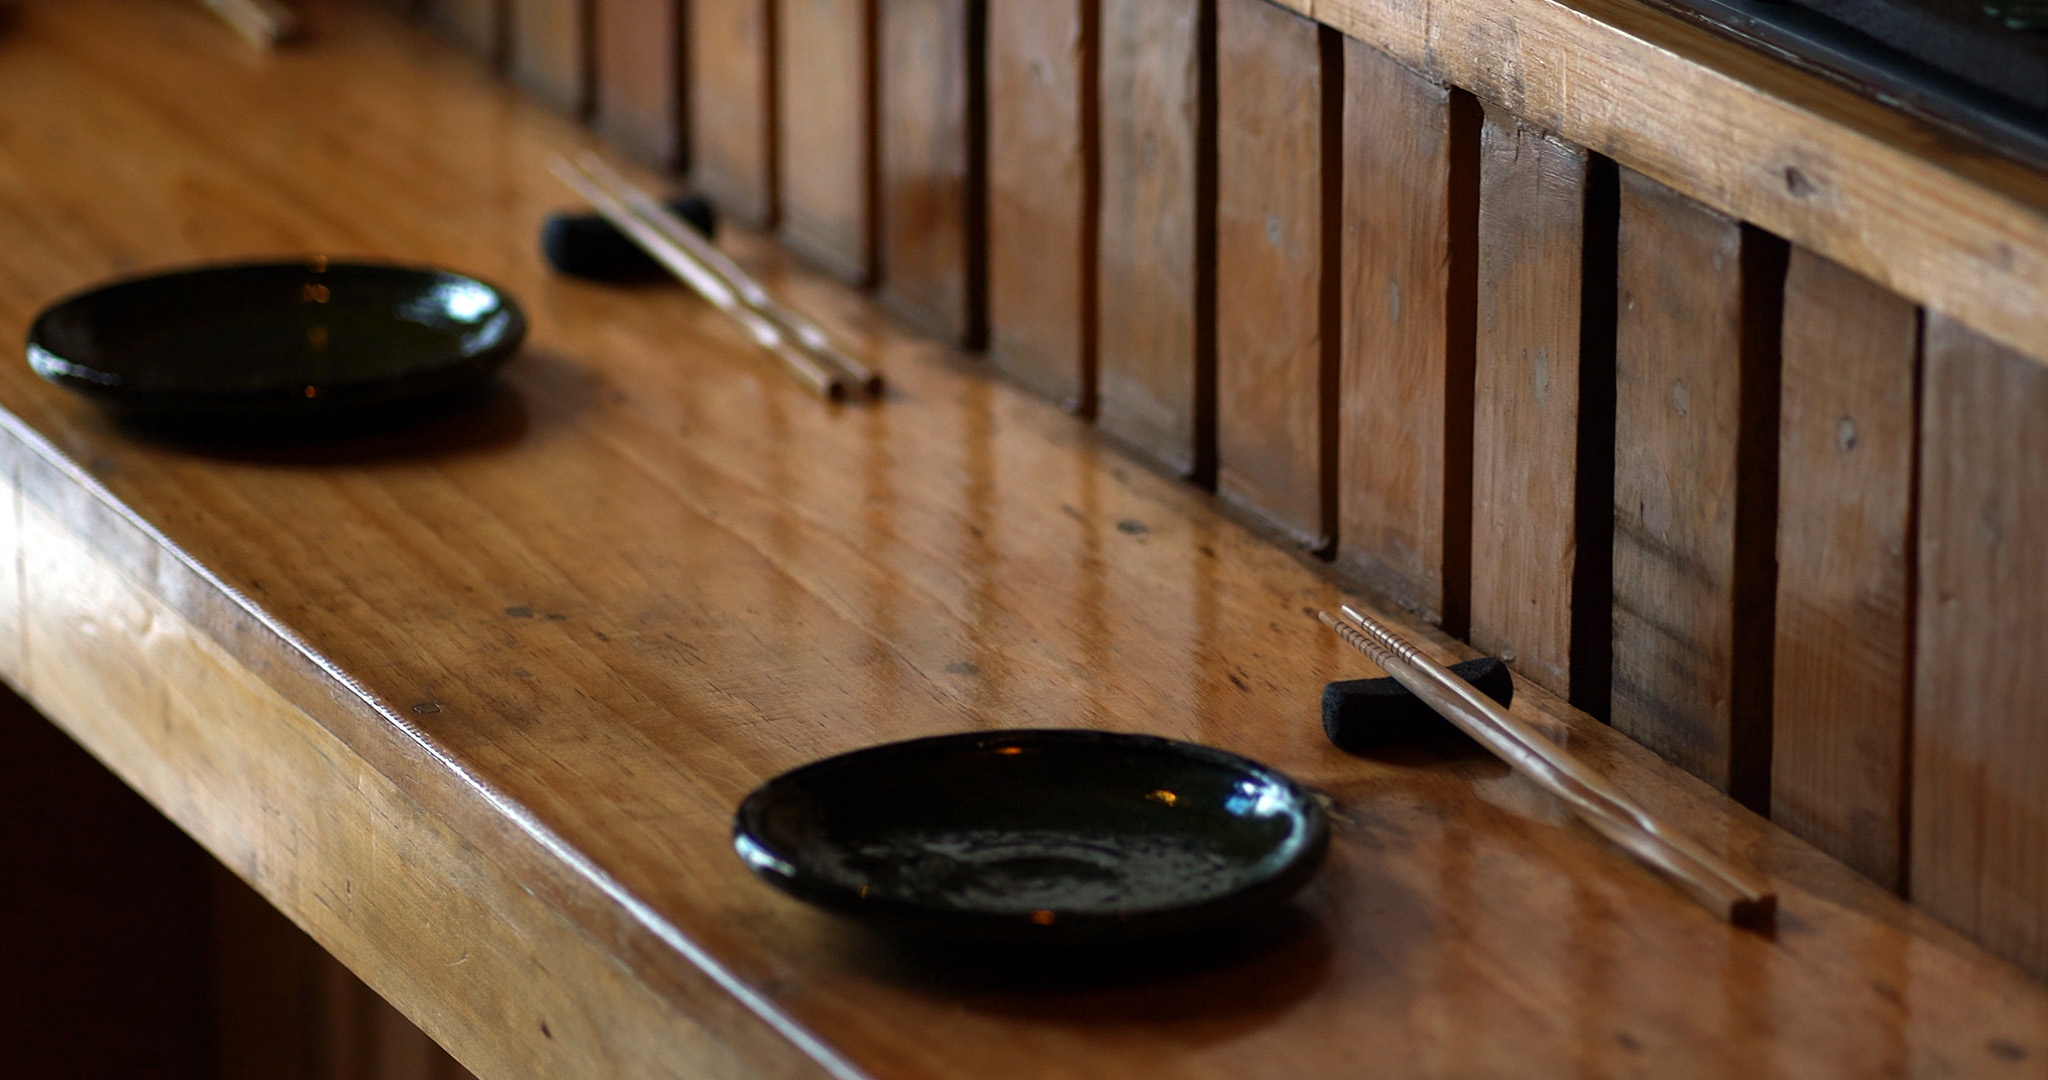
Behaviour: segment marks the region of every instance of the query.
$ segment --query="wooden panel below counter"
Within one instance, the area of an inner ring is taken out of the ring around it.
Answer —
[[[1189,484],[1128,466],[1073,418],[889,323],[865,298],[807,272],[743,229],[724,242],[779,290],[875,356],[895,388],[879,407],[826,407],[793,386],[719,314],[668,289],[610,289],[551,276],[531,249],[534,225],[562,199],[543,163],[589,135],[446,64],[448,52],[374,8],[346,6],[320,48],[288,64],[237,65],[198,7],[76,0],[25,7],[0,74],[0,161],[36,157],[37,169],[0,170],[0,318],[18,334],[47,300],[132,266],[283,251],[344,251],[462,267],[504,284],[527,305],[533,339],[488,394],[417,427],[310,446],[226,449],[147,442],[19,366],[0,368],[0,548],[28,572],[0,575],[0,671],[482,1076],[1076,1077],[1348,1079],[1363,1069],[1458,1075],[2035,1075],[2048,1049],[2048,990],[1539,688],[1521,686],[1514,711],[1567,732],[1572,748],[1704,845],[1759,862],[1783,897],[1776,938],[1725,927],[1489,759],[1420,746],[1373,759],[1335,751],[1315,725],[1315,696],[1328,679],[1373,674],[1304,613],[1350,598],[1320,569],[1236,524]],[[1192,739],[1267,760],[1329,797],[1334,848],[1312,887],[1230,950],[1032,980],[922,961],[767,889],[729,852],[731,807],[763,778],[829,753],[941,731],[1074,724]],[[1471,651],[1411,624],[1438,657]]]

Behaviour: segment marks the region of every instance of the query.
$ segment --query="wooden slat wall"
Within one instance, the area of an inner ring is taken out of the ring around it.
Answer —
[[[984,12],[981,0],[880,0],[879,75],[881,262],[880,283],[883,302],[914,323],[952,342],[972,347],[982,344],[986,333],[985,189],[981,66]]]
[[[1910,715],[1914,468],[1919,331],[1916,307],[1817,255],[1794,249],[1788,270],[1784,314],[1774,713],[1770,816],[1790,830],[1892,889],[1901,885],[1905,768]]]
[[[1218,488],[1223,497],[1313,551],[1328,548],[1335,530],[1336,276],[1333,237],[1337,163],[1328,151],[1340,129],[1341,53],[1318,24],[1260,0],[1218,0],[1217,412]]]
[[[875,60],[876,0],[780,0],[776,18],[779,121],[780,234],[785,244],[848,283],[866,284],[875,272],[875,199],[876,195]]]
[[[1100,138],[1098,417],[1101,426],[1133,448],[1178,473],[1210,483],[1214,472],[1214,217],[1215,191],[1214,38],[1215,0],[1101,0],[1099,124]]]
[[[513,79],[531,95],[564,112],[581,117],[590,102],[588,51],[591,43],[588,0],[509,0],[508,68]]]
[[[1775,509],[1776,393],[1776,312],[1765,310],[1771,290],[1765,238],[1633,171],[1623,170],[1620,185],[1616,367],[1616,444],[1614,514],[1612,723],[1648,746],[1752,807],[1768,799],[1770,614],[1744,610],[1773,583],[1759,575],[1755,514]],[[1766,662],[1756,663],[1759,638]]]
[[[593,0],[593,124],[609,141],[640,161],[661,166],[679,166],[682,146],[682,0]]]
[[[255,893],[6,686],[0,689],[0,851],[6,855],[10,886],[0,894],[0,996],[0,1075],[12,1080],[67,1080],[104,1077],[209,1080],[468,1080],[463,1068]]]
[[[1477,286],[1472,559],[1470,641],[1482,650],[1505,658],[1516,672],[1600,716],[1606,716],[1612,543],[1615,184],[1613,169],[1583,149],[1540,132],[1499,106],[1488,104],[1482,141]]]
[[[1911,896],[1916,902],[2037,975],[2048,977],[2048,759],[2048,368],[1997,345],[1940,315],[1929,313],[1926,326],[1919,527],[1920,548],[1912,755]]]
[[[687,37],[692,88],[688,96],[691,180],[694,186],[713,201],[721,211],[744,224],[761,227],[774,223],[776,189],[774,76],[772,43],[772,0],[689,0]]]
[[[1479,108],[1474,100],[1433,83],[1358,41],[1347,41],[1344,54],[1342,245],[1342,344],[1338,564],[1382,595],[1459,635],[1465,628],[1469,584],[1473,362]]]
[[[992,359],[1008,374],[1072,410],[1092,413],[1094,405],[1096,185],[1095,97],[1099,15],[1097,0],[1041,0],[1030,4],[999,3],[989,6],[986,49],[988,90],[988,259],[989,348]]]

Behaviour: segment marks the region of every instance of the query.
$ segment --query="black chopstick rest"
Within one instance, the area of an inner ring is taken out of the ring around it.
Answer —
[[[612,283],[654,280],[666,276],[663,267],[599,214],[560,212],[547,216],[541,235],[541,250],[548,263],[558,272],[588,280]],[[717,216],[709,203],[699,196],[689,195],[668,200],[667,207],[709,240],[715,238]]]
[[[1391,677],[1330,682],[1325,686],[1322,699],[1323,730],[1334,745],[1349,752],[1360,753],[1391,745],[1440,739],[1445,732],[1456,730],[1433,709]],[[1504,708],[1511,704],[1514,686],[1508,667],[1499,659],[1487,657],[1454,664],[1449,669]]]

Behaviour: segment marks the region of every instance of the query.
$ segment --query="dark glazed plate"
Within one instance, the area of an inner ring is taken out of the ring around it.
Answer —
[[[1123,941],[1206,929],[1280,904],[1306,882],[1320,864],[1329,840],[1325,817],[1310,793],[1282,774],[1231,753],[1162,738],[1078,730],[1038,730],[941,736],[864,749],[792,770],[757,789],[741,805],[734,826],[734,847],[753,870],[789,894],[885,929],[923,936],[1005,943]]]
[[[470,277],[436,269],[317,260],[211,265],[119,281],[66,298],[44,311],[31,327],[27,345],[28,362],[42,376],[126,414],[151,417],[283,420],[378,410],[444,395],[476,383],[509,359],[525,335],[526,321],[517,304],[499,289]]]

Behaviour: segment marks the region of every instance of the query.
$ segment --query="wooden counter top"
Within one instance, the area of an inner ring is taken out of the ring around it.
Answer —
[[[1530,687],[1515,710],[1568,724],[1572,745],[1709,845],[1753,859],[1777,878],[1783,911],[1776,940],[1724,927],[1488,759],[1413,753],[1374,762],[1329,747],[1315,717],[1322,682],[1373,673],[1304,613],[1344,598],[1316,568],[1251,535],[1198,491],[1130,464],[1073,418],[900,331],[866,301],[740,235],[729,246],[879,360],[895,387],[881,408],[828,408],[803,395],[716,314],[669,288],[604,289],[551,277],[534,251],[541,214],[571,202],[542,164],[587,137],[379,8],[335,6],[305,50],[255,55],[196,5],[166,0],[41,0],[0,44],[0,323],[17,342],[41,305],[108,275],[190,260],[315,251],[447,264],[508,286],[533,318],[532,343],[484,402],[416,430],[306,450],[212,454],[138,441],[16,363],[0,366],[0,455],[12,488],[0,525],[19,572],[0,577],[0,674],[482,1076],[1124,1077],[2041,1075],[2048,1057],[2048,991],[1624,739]],[[728,850],[730,810],[760,780],[807,760],[879,741],[964,729],[1073,724],[1191,738],[1266,760],[1329,794],[1335,825],[1330,863],[1302,898],[1238,954],[1082,982],[955,971],[916,962],[758,884]]]

